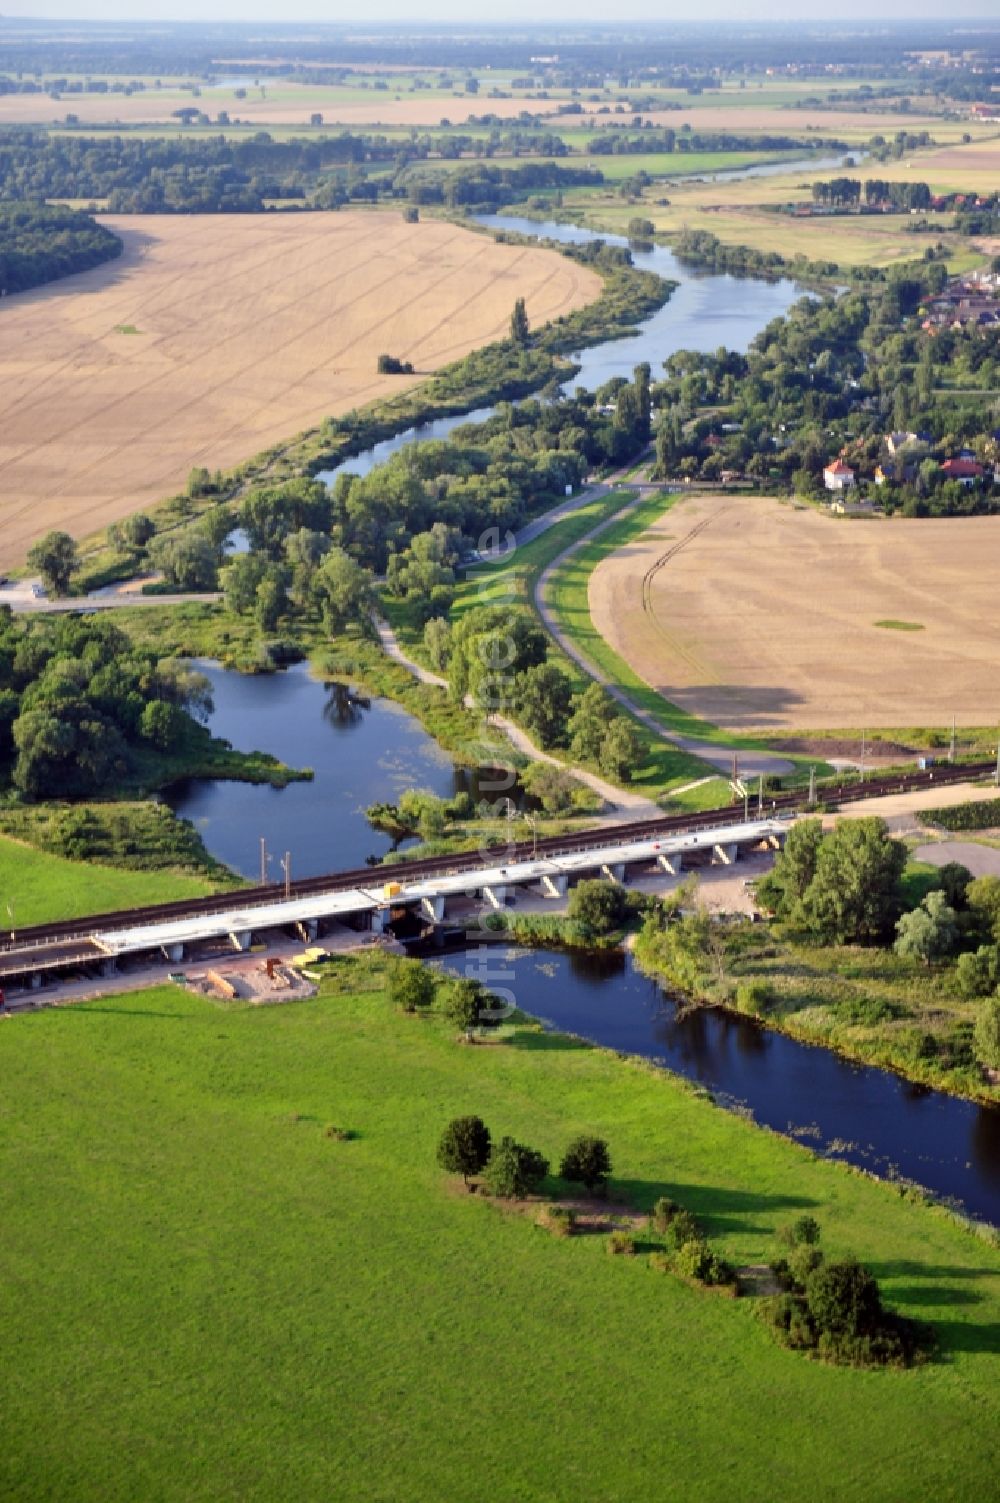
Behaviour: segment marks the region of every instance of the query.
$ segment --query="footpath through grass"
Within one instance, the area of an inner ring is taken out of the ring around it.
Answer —
[[[463,1048],[444,1023],[393,1013],[379,990],[379,959],[337,962],[327,996],[297,1005],[229,1009],[166,987],[0,1023],[0,1204],[3,1220],[0,1316],[6,1375],[0,1490],[6,1499],[300,1500],[529,1503],[669,1497],[767,1503],[779,1496],[842,1503],[992,1497],[1000,1454],[996,1350],[1000,1316],[1000,1253],[941,1215],[726,1113],[654,1069],[524,1027],[503,1047]],[[572,1135],[585,1129],[608,1137],[616,1166],[612,1194],[647,1209],[664,1192],[693,1209],[723,1256],[741,1265],[773,1254],[776,1228],[806,1210],[820,1220],[828,1256],[852,1249],[872,1266],[893,1306],[936,1325],[942,1359],[912,1372],[865,1372],[824,1366],[776,1346],[747,1301],[728,1301],[651,1270],[645,1258],[608,1258],[600,1236],[559,1240],[450,1183],[434,1162],[444,1121],[469,1111],[556,1159]],[[357,1134],[346,1143],[324,1135],[328,1122]]]

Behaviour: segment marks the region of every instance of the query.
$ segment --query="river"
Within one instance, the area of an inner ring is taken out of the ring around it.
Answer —
[[[605,1047],[648,1058],[708,1088],[722,1104],[750,1110],[757,1122],[794,1137],[811,1148],[886,1177],[912,1180],[942,1199],[958,1202],[969,1215],[1000,1225],[1000,1112],[912,1084],[888,1072],[850,1062],[825,1049],[804,1044],[719,1009],[682,1009],[656,982],[642,975],[622,952],[589,954],[498,948],[486,950],[486,984],[510,990],[519,1008],[541,1019],[548,1028],[577,1034]],[[454,973],[480,976],[480,950],[448,956],[441,963]]]
[[[679,1012],[673,1001],[620,954],[600,957],[522,951],[511,954],[512,985],[518,1004],[553,1027],[579,1034],[609,1047],[643,1055],[704,1084],[723,1101],[745,1104],[760,1122],[879,1174],[899,1174],[965,1206],[969,1213],[1000,1224],[1000,1112],[913,1086],[884,1071],[855,1065],[718,1011]],[[391,840],[373,831],[362,813],[366,805],[416,785],[445,796],[470,783],[408,713],[386,700],[365,701],[311,678],[303,665],[274,675],[246,677],[202,664],[212,682],[216,706],[210,728],[242,748],[269,751],[294,766],[312,766],[316,780],[279,789],[227,782],[192,782],[172,790],[169,801],[176,812],[194,820],[211,852],[250,878],[258,875],[260,837],[272,854],[271,879],[284,850],[291,850],[293,875],[304,876],[362,863],[391,849]],[[670,301],[649,318],[634,338],[608,342],[579,354],[580,374],[571,381],[592,388],[648,359],[655,371],[675,349],[746,348],[755,334],[802,294],[797,285],[690,272],[663,246],[635,253],[635,262],[679,283]],[[401,433],[340,467],[361,474],[413,440],[443,437],[457,425],[486,418],[489,408]],[[593,237],[577,227],[497,215],[489,225],[578,243]],[[454,957],[444,963],[462,970],[466,961]]]
[[[631,377],[635,365],[648,360],[656,379],[667,356],[683,348],[707,352],[722,346],[744,352],[756,335],[773,319],[782,315],[804,292],[792,279],[769,281],[693,270],[682,265],[670,249],[658,245],[632,252],[634,265],[678,284],[668,302],[644,321],[634,337],[606,341],[571,355],[580,372],[565,384],[593,390],[617,376]],[[462,424],[486,420],[494,409],[488,406],[460,416],[448,417],[409,429],[321,473],[316,477],[331,485],[341,471],[364,475],[409,443],[442,438]],[[505,230],[570,244],[582,244],[598,239],[626,247],[628,241],[621,236],[598,234],[578,226],[509,215],[478,216],[476,222],[496,231]]]

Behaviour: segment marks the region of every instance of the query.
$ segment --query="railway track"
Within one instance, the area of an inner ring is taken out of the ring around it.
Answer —
[[[18,928],[15,940],[0,941],[0,953],[33,947],[46,948],[59,943],[129,926],[167,921],[274,903],[287,896],[284,884],[268,884],[205,897],[98,914],[51,924]],[[730,824],[741,809],[739,802],[704,811],[643,821],[622,822],[572,834],[518,842],[507,849],[506,858],[511,861],[571,854],[620,842],[695,831]],[[291,898],[381,885],[386,878],[414,879],[457,874],[481,868],[484,857],[477,851],[355,868],[292,882],[286,891]],[[996,773],[996,763],[985,761],[880,777],[863,783],[843,781],[817,789],[824,806],[830,809],[859,800],[982,778]],[[779,794],[764,802],[764,813],[792,812],[807,806],[804,791]]]

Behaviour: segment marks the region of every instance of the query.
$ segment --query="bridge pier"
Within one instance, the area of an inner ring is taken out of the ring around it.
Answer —
[[[720,864],[731,865],[737,861],[739,852],[737,842],[725,843],[727,844],[718,843],[713,846],[713,853]]]
[[[492,886],[484,886],[482,890],[484,899],[495,909],[502,909],[506,906],[508,888],[505,884],[497,884]]]
[[[166,959],[171,962],[181,962],[184,958],[184,945],[180,943],[165,945],[161,947]]]
[[[231,931],[229,937],[235,949],[240,952],[246,952],[250,950],[252,941],[252,931],[248,929],[237,931]]]
[[[433,922],[437,923],[442,921],[445,916],[445,898],[442,894],[431,897],[425,897],[420,900],[420,908],[423,915]]]
[[[606,862],[600,868],[601,874],[614,884],[623,885],[625,881],[625,862]]]
[[[371,911],[371,932],[378,934],[384,933],[388,925],[390,917],[390,913],[388,908],[380,908]]]
[[[301,921],[297,921],[294,926],[296,931],[303,942],[308,942],[315,941],[318,936],[319,928],[319,922],[315,919]]]
[[[564,873],[559,873],[553,876],[546,874],[542,876],[540,884],[544,896],[558,899],[566,896],[568,889],[568,875]]]
[[[670,875],[678,875],[682,872],[684,863],[683,853],[679,852],[668,855],[660,855],[656,858],[657,864],[662,870]]]

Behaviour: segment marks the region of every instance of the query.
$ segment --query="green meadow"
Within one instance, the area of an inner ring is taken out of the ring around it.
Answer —
[[[944,1215],[745,1122],[655,1069],[521,1025],[498,1047],[462,1047],[446,1023],[394,1013],[381,993],[379,959],[338,962],[321,998],[287,1006],[224,1008],[169,986],[0,1023],[1,1318],[5,1378],[0,1494],[10,1500],[331,1500],[528,1503],[657,1499],[969,1500],[993,1497],[998,1460],[1000,1252]],[[555,1160],[574,1133],[595,1130],[611,1143],[614,1199],[645,1210],[666,1193],[693,1209],[722,1255],[741,1265],[773,1256],[777,1228],[805,1210],[819,1219],[829,1255],[852,1249],[880,1276],[888,1303],[937,1327],[939,1356],[915,1370],[868,1372],[825,1366],[776,1345],[747,1300],[730,1301],[653,1270],[646,1255],[610,1259],[600,1235],[558,1239],[450,1181],[434,1163],[441,1126],[459,1112],[474,1112]],[[330,1123],[353,1134],[348,1142],[326,1135]]]

